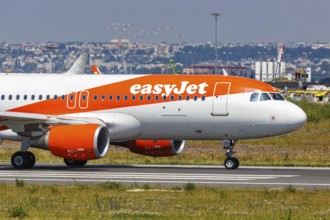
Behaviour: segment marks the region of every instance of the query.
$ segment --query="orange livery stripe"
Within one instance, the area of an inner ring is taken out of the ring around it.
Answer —
[[[85,112],[112,109],[126,107],[146,105],[172,101],[172,96],[175,101],[181,96],[183,100],[187,96],[200,98],[213,96],[215,84],[219,82],[231,83],[229,94],[233,94],[260,91],[276,92],[277,90],[267,84],[255,80],[244,78],[230,76],[208,75],[147,75],[113,83],[109,79],[109,83],[101,86],[86,89],[66,94],[63,101],[60,96],[57,100],[53,99],[45,100],[8,110],[15,112],[36,113],[41,114],[56,115]],[[108,100],[110,95],[113,100]],[[116,76],[109,76],[110,79]]]

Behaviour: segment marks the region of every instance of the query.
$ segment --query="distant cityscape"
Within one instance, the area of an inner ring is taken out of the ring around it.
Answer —
[[[249,43],[245,44],[237,43],[227,43],[218,45],[217,49],[218,55],[218,61],[215,60],[215,48],[213,43],[168,43],[164,42],[160,43],[137,43],[124,39],[121,40],[115,39],[108,42],[92,42],[88,43],[76,42],[71,42],[61,43],[51,42],[8,44],[4,42],[0,43],[0,72],[5,73],[48,73],[50,72],[59,74],[67,71],[79,56],[83,53],[88,53],[88,59],[85,71],[86,74],[93,74],[90,65],[97,65],[103,74],[171,74],[174,70],[181,74],[214,73],[216,69],[218,74],[222,74],[225,68],[230,75],[242,75],[248,77],[255,78],[256,72],[260,71],[258,65],[266,62],[270,64],[278,61],[278,45],[284,46],[284,51],[281,62],[286,64],[280,68],[286,73],[292,73],[299,69],[304,69],[308,68],[312,71],[311,78],[312,81],[323,82],[330,82],[330,43],[286,43],[282,44],[274,43]],[[217,64],[218,68],[212,69]]]

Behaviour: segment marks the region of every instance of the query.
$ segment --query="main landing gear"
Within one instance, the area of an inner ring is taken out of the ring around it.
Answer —
[[[14,168],[17,169],[30,169],[34,167],[36,160],[35,155],[31,152],[26,150],[29,148],[29,139],[27,138],[23,138],[21,144],[21,151],[16,152],[12,155],[11,159],[11,163]]]
[[[36,160],[35,156],[32,152],[28,151],[24,152],[22,151],[18,151],[12,155],[11,162],[12,166],[16,169],[30,169],[34,167]],[[67,166],[72,167],[81,167],[87,164],[87,160],[76,160],[68,159],[64,158],[64,162]]]
[[[67,166],[72,167],[81,167],[86,165],[87,161],[88,160],[76,160],[64,158],[64,162]]]
[[[29,169],[33,168],[36,162],[36,158],[34,154],[31,152],[26,150],[29,148],[29,144],[28,139],[24,138],[21,143],[21,151],[18,151],[13,154],[11,158],[11,162],[12,166],[16,169]],[[87,160],[76,160],[64,158],[64,162],[67,166],[72,167],[81,167],[87,164]]]
[[[231,156],[236,153],[233,149],[235,144],[238,141],[234,140],[223,140],[223,146],[226,151],[225,154],[227,158],[225,159],[224,164],[225,168],[227,169],[231,169],[233,170],[238,168],[239,166],[239,160],[236,158]]]
[[[35,156],[32,152],[28,151],[24,152],[23,151],[19,151],[15,153],[14,153],[11,158],[11,163],[14,168],[19,169],[30,169],[34,167],[36,160]]]

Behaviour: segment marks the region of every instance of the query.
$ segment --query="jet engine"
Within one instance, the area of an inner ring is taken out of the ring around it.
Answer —
[[[185,142],[185,141],[178,140],[180,141],[174,140],[132,140],[134,141],[129,141],[127,142],[127,146],[131,152],[143,155],[158,157],[161,157],[172,156],[180,154],[184,148]]]
[[[46,134],[38,138],[34,138],[30,140],[30,146],[43,149],[50,150],[53,155],[61,157],[68,159],[77,160],[85,160],[96,159],[101,158],[106,155],[109,147],[110,137],[109,133],[107,128],[97,124],[82,124],[78,125],[66,125],[56,126],[50,127]]]

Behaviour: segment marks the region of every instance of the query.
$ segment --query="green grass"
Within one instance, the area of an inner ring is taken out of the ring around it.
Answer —
[[[190,184],[184,185],[190,190],[183,190],[179,187],[174,188],[162,188],[150,185],[147,190],[142,187],[137,190],[131,190],[137,187],[123,186],[117,183],[121,187],[109,188],[99,185],[86,185],[82,187],[76,184],[68,186],[50,185],[31,185],[27,184],[23,187],[18,187],[14,185],[0,184],[0,219],[18,218],[37,219],[330,219],[330,190],[302,190],[290,186],[283,188],[270,189],[240,188],[214,188],[200,187]]]
[[[330,105],[323,105],[311,102],[309,102],[305,100],[298,102],[294,101],[290,99],[290,101],[301,107],[305,112],[306,113],[308,122],[319,122],[325,120],[330,120]]]

